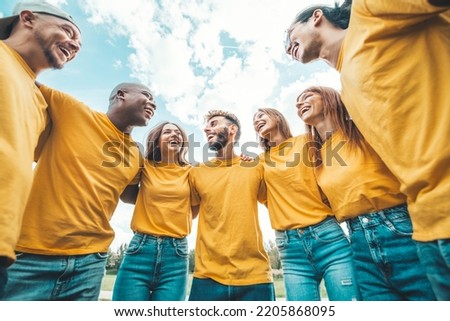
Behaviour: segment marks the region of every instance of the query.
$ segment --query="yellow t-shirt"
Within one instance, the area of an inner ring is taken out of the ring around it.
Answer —
[[[9,47],[1,40],[0,43],[0,170],[0,256],[8,257],[11,263],[15,258],[14,249],[19,236],[22,218],[32,181],[32,171],[33,155],[39,136],[44,129],[48,120],[46,109],[47,105],[41,93],[35,84],[36,75],[17,52]]]
[[[423,241],[450,238],[450,145],[448,141],[450,134],[450,34],[450,11],[446,8],[429,5],[427,1],[353,0],[350,24],[339,57],[337,68],[341,73],[342,87],[342,98],[356,124],[368,142],[396,177],[401,181],[401,191],[408,196],[408,206],[413,224],[413,239]]]
[[[398,181],[387,168],[379,157],[369,145],[363,143],[364,148],[363,150],[356,146],[352,147],[345,137],[339,132],[335,132],[330,139],[327,140],[321,149],[322,165],[316,168],[316,174],[318,183],[327,197],[338,221],[342,221],[367,213],[396,206],[401,204],[406,203],[406,196],[399,191],[400,185]]]
[[[293,137],[274,147],[260,156],[264,166],[264,178],[267,188],[267,205],[272,227],[276,230],[287,230],[306,227],[316,224],[324,220],[328,216],[332,216],[332,210],[328,206],[324,204],[314,173],[314,168],[309,160],[307,139],[305,135]]]
[[[145,160],[141,176],[141,183],[131,224],[131,229],[136,232],[158,236],[165,236],[177,238],[181,238],[186,236],[191,233],[192,217],[190,197],[190,189],[188,177],[192,165],[180,166],[176,164],[156,163]]]
[[[16,249],[23,252],[50,255],[73,255],[106,252],[114,237],[114,232],[109,223],[111,217],[118,203],[119,196],[139,172],[140,154],[135,142],[127,135],[117,129],[105,114],[91,110],[88,106],[61,92],[42,86],[41,90],[49,105],[48,109],[53,123],[52,130],[43,149],[35,170],[33,185],[25,212],[20,238]]]
[[[198,221],[198,230],[195,254],[195,267],[194,276],[198,278],[210,278],[222,284],[229,285],[248,285],[273,282],[268,256],[263,246],[263,239],[259,224],[257,204],[258,199],[265,198],[265,187],[263,179],[263,167],[258,160],[250,163],[242,162],[238,157],[228,161],[213,160],[192,168],[190,175],[191,188],[196,196],[200,206]]]

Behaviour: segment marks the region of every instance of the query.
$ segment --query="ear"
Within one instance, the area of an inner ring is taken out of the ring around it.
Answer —
[[[314,26],[318,26],[322,21],[323,17],[323,11],[321,9],[317,9],[313,12],[312,17],[312,18]]]
[[[27,28],[33,28],[33,24],[35,23],[36,17],[34,13],[28,10],[23,10],[19,15],[19,19],[20,23],[24,25]]]
[[[120,88],[117,92],[116,96],[118,99],[122,99],[123,101],[125,94],[126,93],[122,90]]]
[[[229,128],[229,133],[233,135],[233,136],[236,135],[238,128],[235,124],[231,124]]]

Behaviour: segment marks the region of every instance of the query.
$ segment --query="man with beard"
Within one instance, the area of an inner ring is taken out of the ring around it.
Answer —
[[[65,300],[97,300],[104,274],[108,249],[114,237],[114,232],[109,222],[118,203],[120,194],[138,175],[141,163],[141,156],[137,145],[130,136],[133,126],[146,126],[154,114],[156,107],[153,96],[147,86],[135,83],[121,83],[114,88],[110,94],[108,111],[104,113],[95,111],[69,95],[41,85],[40,89],[48,105],[49,112],[52,116],[52,128],[36,166],[31,191],[24,213],[24,217],[19,239],[16,246],[17,260],[8,270],[9,278],[5,288],[4,300]]]
[[[205,116],[206,124],[205,131],[209,147],[216,154],[214,159],[194,167],[190,173],[190,179],[194,205],[200,205],[198,228],[195,255],[195,270],[189,300],[194,301],[206,300],[221,301],[247,300],[258,301],[269,301],[275,298],[269,259],[263,245],[263,241],[258,219],[257,201],[265,199],[265,187],[263,179],[263,167],[257,160],[250,162],[243,161],[234,151],[234,145],[238,142],[240,135],[240,122],[234,114],[219,110],[212,110]]]
[[[341,73],[342,99],[353,121],[371,146],[401,183],[400,191],[408,197],[408,208],[413,226],[412,236],[416,243],[419,256],[438,300],[450,300],[450,146],[447,141],[450,136],[450,93],[448,89],[450,78],[450,0],[397,1],[385,0],[347,0],[340,6],[313,6],[301,11],[287,30],[286,52],[301,63],[308,63],[317,59],[322,59]]]
[[[62,10],[42,1],[17,3],[12,16],[0,18],[0,164],[0,181],[1,185],[0,194],[0,298],[2,297],[7,278],[7,267],[16,260],[14,251],[21,225],[22,217],[32,182],[32,165],[34,158],[34,152],[40,135],[46,126],[48,118],[46,109],[47,105],[41,93],[34,83],[38,74],[47,69],[61,69],[68,62],[75,58],[81,46],[81,35],[79,29],[71,17]]]

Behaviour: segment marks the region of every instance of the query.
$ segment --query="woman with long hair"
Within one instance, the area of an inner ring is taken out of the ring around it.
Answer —
[[[140,180],[140,185],[130,185],[122,196],[122,200],[129,203],[136,203],[131,223],[131,228],[134,234],[118,272],[113,293],[113,300],[132,300],[136,301],[155,300],[163,301],[185,300],[188,276],[188,245],[186,237],[191,231],[192,219],[198,209],[191,207],[188,174],[192,166],[186,161],[187,145],[187,137],[183,129],[174,123],[164,122],[151,130],[147,138],[146,154]]]
[[[419,261],[416,246],[412,238],[412,226],[406,203],[406,198],[399,190],[400,184],[372,148],[368,145],[349,115],[337,91],[331,88],[315,86],[307,88],[298,96],[296,104],[298,116],[305,122],[309,141],[318,147],[309,154],[314,164],[317,181],[327,198],[338,222],[346,222],[350,235],[358,283],[364,300],[436,300],[424,269]]]
[[[293,137],[286,118],[278,111],[272,108],[260,108],[253,117],[254,128],[259,137],[260,145],[264,152],[259,156],[264,165],[264,177],[267,188],[267,206],[272,227],[276,234],[276,243],[279,250],[282,266],[287,300],[313,301],[321,299],[320,284],[323,279],[330,300],[357,300],[361,298],[355,279],[351,249],[347,237],[339,224],[336,220],[330,207],[325,203],[315,179],[313,166],[309,160],[307,150],[309,146],[305,135]]]

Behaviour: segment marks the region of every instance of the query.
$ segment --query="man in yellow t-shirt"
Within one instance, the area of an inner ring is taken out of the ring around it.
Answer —
[[[269,259],[263,245],[263,241],[258,219],[257,201],[265,198],[265,187],[263,179],[263,167],[258,161],[244,162],[234,153],[234,146],[240,135],[240,122],[234,114],[218,110],[212,110],[205,117],[207,123],[205,130],[209,147],[216,154],[216,158],[192,168],[190,175],[191,187],[194,199],[193,205],[200,205],[198,220],[198,230],[195,253],[195,270],[189,300],[194,301],[206,300],[221,301],[251,300],[256,301],[269,301],[275,298]]]
[[[17,3],[11,16],[0,19],[0,171],[0,298],[2,297],[7,278],[7,267],[14,262],[16,258],[14,250],[19,234],[23,213],[31,186],[32,178],[32,165],[34,158],[34,152],[40,135],[47,123],[47,105],[39,90],[35,85],[35,80],[38,74],[49,68],[61,69],[64,65],[75,57],[80,48],[81,34],[72,17],[60,9],[42,1]]]
[[[401,191],[408,197],[408,207],[413,224],[413,237],[417,242],[419,255],[439,300],[450,300],[450,199],[450,146],[447,141],[450,136],[450,92],[448,88],[450,81],[450,2],[443,0],[392,1],[388,0],[354,0],[350,8],[348,0],[340,7],[314,6],[300,12],[287,31],[286,52],[295,59],[305,63],[321,58],[341,73],[342,98],[353,120],[367,141],[401,183]]]
[[[118,202],[121,193],[139,173],[141,156],[137,145],[130,136],[133,126],[146,126],[156,108],[152,95],[146,86],[133,83],[121,83],[111,92],[107,114],[95,111],[69,95],[44,86],[39,87],[47,103],[52,120],[52,128],[36,166],[30,196],[27,203],[20,237],[16,247],[18,261],[9,268],[9,278],[5,291],[4,300],[98,300],[108,249],[114,237],[114,232],[109,222]]]

